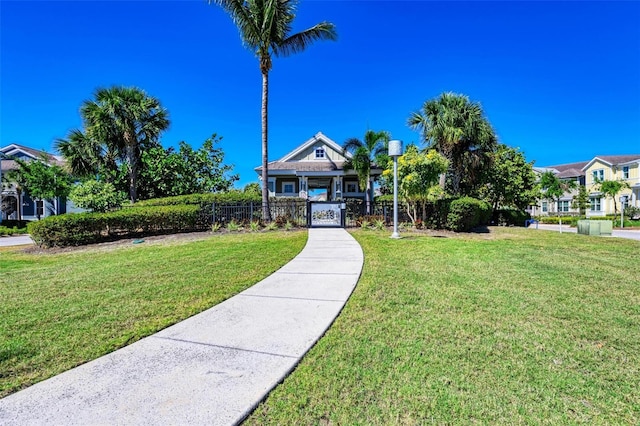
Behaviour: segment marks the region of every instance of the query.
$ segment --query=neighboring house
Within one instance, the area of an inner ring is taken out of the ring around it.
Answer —
[[[0,168],[2,175],[2,183],[0,187],[0,204],[7,207],[6,211],[0,207],[0,214],[3,220],[10,219],[37,220],[38,216],[42,218],[52,215],[64,213],[77,210],[72,203],[60,198],[49,200],[34,199],[25,191],[13,182],[5,183],[7,172],[20,169],[15,159],[27,161],[46,159],[47,164],[64,165],[62,158],[49,153],[17,144],[12,144],[5,147],[0,147]]]
[[[602,216],[614,214],[614,205],[612,200],[603,196],[597,189],[597,181],[608,180],[623,180],[631,187],[622,191],[615,197],[619,212],[620,208],[619,198],[626,195],[628,199],[626,206],[640,207],[640,154],[637,155],[598,156],[589,161],[545,167],[533,167],[536,173],[541,174],[547,171],[552,171],[558,178],[575,180],[578,185],[585,186],[589,194],[590,205],[586,213],[587,216]],[[534,216],[556,214],[574,215],[579,213],[577,209],[572,208],[573,197],[577,194],[577,189],[562,196],[559,202],[548,200],[540,200],[537,206],[532,206],[528,211]]]
[[[579,213],[578,209],[572,207],[573,197],[578,193],[577,189],[566,193],[560,198],[559,202],[556,200],[543,199],[539,201],[538,205],[530,207],[529,212],[532,216],[549,215],[550,213],[572,215]],[[580,162],[544,167],[534,167],[534,172],[539,175],[549,171],[553,172],[559,179],[566,180],[572,180],[576,182],[576,187],[580,185],[584,186],[585,182],[585,176],[582,168],[588,163],[586,162]]]
[[[270,196],[281,197],[297,197],[306,199],[325,200],[329,201],[347,198],[365,198],[365,192],[359,190],[357,174],[354,170],[344,171],[343,167],[345,162],[352,157],[350,153],[343,154],[342,147],[322,133],[318,133],[287,154],[279,160],[270,162],[268,166],[268,184]],[[372,181],[381,174],[383,169],[373,166],[371,170]],[[262,166],[255,169],[259,176],[261,176]]]
[[[586,187],[590,196],[590,207],[588,215],[593,216],[601,216],[614,213],[614,204],[612,199],[604,197],[598,190],[597,185],[597,180],[620,180],[626,182],[630,188],[622,190],[616,197],[617,210],[620,211],[620,205],[619,198],[622,196],[627,196],[626,206],[640,207],[640,154],[635,155],[598,156],[587,163],[582,169],[586,177]]]

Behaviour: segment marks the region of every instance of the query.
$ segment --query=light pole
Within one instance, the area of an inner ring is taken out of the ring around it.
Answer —
[[[622,195],[624,196],[620,196],[619,200],[621,205],[621,228],[625,227],[624,226],[624,211],[625,203],[626,203],[628,199],[627,196]]]
[[[397,170],[397,161],[398,157],[402,155],[402,141],[398,140],[389,141],[388,150],[388,155],[392,157],[394,166],[393,203],[393,223],[394,229],[391,238],[397,239],[401,238],[398,232],[398,193]]]

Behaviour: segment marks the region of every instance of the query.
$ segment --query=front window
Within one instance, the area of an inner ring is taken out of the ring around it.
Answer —
[[[562,200],[564,201],[559,201],[558,206],[558,212],[569,212],[569,201],[567,200]]]
[[[597,212],[601,211],[601,198],[599,197],[593,197],[595,198],[590,198],[590,211]]]
[[[36,200],[35,204],[36,206],[36,216],[38,217],[42,217],[44,214],[44,204],[43,200]]]
[[[544,201],[542,203],[542,212],[548,212],[548,202]]]
[[[269,179],[268,182],[268,191],[273,194],[274,192],[275,194],[275,180],[273,179]]]
[[[325,157],[325,152],[324,148],[320,147],[317,147],[315,151],[315,158],[318,159],[324,159]]]
[[[295,183],[293,182],[283,182],[282,187],[282,192],[286,194],[291,194],[295,193]]]
[[[357,191],[357,184],[355,183],[347,183],[346,186],[346,192],[349,193],[356,193]]]
[[[599,169],[597,170],[593,170],[592,173],[592,178],[594,183],[598,181],[603,181],[604,179],[604,169]]]
[[[622,170],[624,180],[625,179],[629,179],[629,166],[624,166]]]

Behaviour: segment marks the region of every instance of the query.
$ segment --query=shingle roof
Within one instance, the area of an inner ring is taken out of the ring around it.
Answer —
[[[341,170],[344,164],[343,160],[334,162],[330,161],[313,161],[289,162],[276,161],[268,163],[268,170],[292,170],[300,172],[316,172]],[[260,166],[255,169],[257,171],[261,171],[262,167]]]
[[[40,159],[44,156],[47,160],[47,163],[52,164],[62,165],[65,163],[61,158],[47,152],[27,147],[23,145],[13,143],[11,145],[1,148],[0,147],[0,151],[10,152],[16,150],[16,149],[24,152],[36,159]],[[13,149],[9,150],[7,149],[13,147]],[[5,154],[10,157],[10,154]],[[3,162],[9,160],[3,160]],[[13,168],[17,168],[17,164],[16,166]],[[4,171],[4,165],[3,168]]]
[[[632,155],[623,155],[595,156],[598,158],[614,165],[619,164],[635,161],[640,161],[640,154],[634,154]]]

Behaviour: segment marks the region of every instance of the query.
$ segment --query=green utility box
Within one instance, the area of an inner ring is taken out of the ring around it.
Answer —
[[[579,234],[590,235],[604,235],[611,236],[613,227],[613,222],[609,220],[579,220],[577,226]]]

